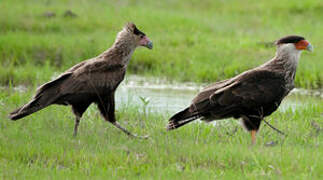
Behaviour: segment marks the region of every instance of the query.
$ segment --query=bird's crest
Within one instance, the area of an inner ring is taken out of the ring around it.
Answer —
[[[290,36],[286,36],[280,39],[275,42],[276,45],[291,43],[296,43],[302,40],[305,40],[305,38],[301,36],[293,35],[288,35]]]
[[[135,24],[131,22],[130,22],[126,24],[126,27],[129,32],[131,32],[136,35],[144,35],[145,37],[145,34],[137,28]]]

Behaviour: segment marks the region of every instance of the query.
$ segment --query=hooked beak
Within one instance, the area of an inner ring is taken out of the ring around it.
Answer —
[[[152,49],[153,47],[153,42],[146,36],[144,36],[140,41],[140,45],[149,48],[147,49]]]
[[[307,50],[311,52],[313,52],[313,46],[306,40],[302,40],[298,42],[295,44],[296,49],[301,50]]]
[[[313,46],[309,43],[306,48],[306,50],[310,51],[308,52],[313,52],[314,50]]]
[[[149,41],[146,46],[147,48],[152,49],[153,47],[153,42],[151,41]]]

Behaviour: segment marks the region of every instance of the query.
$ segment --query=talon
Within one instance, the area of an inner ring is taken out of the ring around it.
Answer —
[[[139,136],[135,134],[131,135],[133,134],[130,134],[131,137],[143,139],[148,139],[150,136],[149,135]]]
[[[126,134],[131,137],[137,138],[141,138],[145,139],[149,137],[148,135],[142,136],[138,136],[135,134],[133,134],[124,128],[118,123],[116,121],[111,123],[113,124],[113,125],[121,130]]]

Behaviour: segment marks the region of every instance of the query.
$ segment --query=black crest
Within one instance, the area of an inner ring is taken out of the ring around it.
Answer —
[[[145,36],[145,34],[138,29],[136,28],[138,27],[135,27],[133,32],[135,32],[133,33],[137,35],[141,35]]]
[[[144,33],[138,29],[134,23],[128,23],[128,28],[130,28],[134,34],[139,36],[140,35],[146,36],[145,35],[145,33]]]
[[[301,36],[293,35],[289,35],[291,36],[286,36],[276,41],[275,45],[276,43],[276,45],[290,43],[296,43],[302,40],[305,40],[305,38]]]

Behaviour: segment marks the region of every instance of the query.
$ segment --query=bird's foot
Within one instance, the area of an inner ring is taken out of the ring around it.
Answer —
[[[75,131],[73,134],[74,139],[75,138],[77,137],[77,133]]]
[[[132,135],[128,135],[135,138],[145,139],[148,139],[150,136],[149,135],[139,136],[135,134],[130,134]]]
[[[143,136],[139,136],[135,134],[133,134],[126,129],[122,127],[119,123],[115,122],[112,122],[113,125],[128,135],[128,136],[136,138],[146,139],[150,136],[147,135]]]

